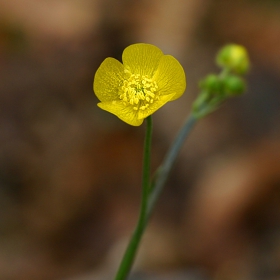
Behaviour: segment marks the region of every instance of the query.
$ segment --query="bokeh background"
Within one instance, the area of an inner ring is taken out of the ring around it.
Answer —
[[[168,54],[175,56],[182,64],[187,74],[188,86],[186,93],[179,101],[170,103],[154,114],[153,168],[159,164],[175,134],[190,110],[191,103],[198,93],[197,84],[207,73],[219,71],[213,62],[218,49],[226,43],[240,43],[248,49],[252,64],[250,72],[247,76],[248,88],[246,95],[228,101],[217,111],[198,123],[183,148],[143,240],[131,279],[177,280],[182,279],[203,280],[211,279],[280,280],[280,50],[280,0],[242,0],[110,0],[0,0],[0,280],[107,280],[112,279],[136,221],[139,209],[142,150],[145,126],[131,127],[96,106],[97,100],[92,91],[93,75],[100,64],[108,55],[120,59],[123,49],[130,44],[140,42],[155,44]]]

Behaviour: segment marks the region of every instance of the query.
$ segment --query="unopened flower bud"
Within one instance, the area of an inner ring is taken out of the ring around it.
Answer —
[[[224,80],[224,88],[227,95],[231,95],[231,96],[235,95],[239,95],[243,93],[244,92],[246,87],[243,79],[237,76],[233,75],[228,75]]]
[[[249,64],[250,64],[248,55],[246,50],[243,46],[234,44],[230,44],[222,48],[219,52],[216,59],[217,63],[219,66],[227,68],[237,73],[238,74],[245,74],[249,69]]]
[[[206,90],[212,93],[216,93],[220,91],[221,87],[221,82],[218,76],[214,74],[210,74],[204,79],[200,82],[200,88],[204,90]]]

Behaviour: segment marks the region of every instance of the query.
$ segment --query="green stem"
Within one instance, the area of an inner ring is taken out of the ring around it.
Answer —
[[[176,158],[177,158],[179,152],[186,139],[193,127],[197,120],[192,114],[186,119],[186,120],[170,148],[162,164],[157,170],[155,179],[152,184],[148,202],[148,207],[147,211],[146,224],[149,218],[160,195],[163,189],[165,183],[172,167]]]
[[[143,176],[142,181],[142,198],[140,214],[137,225],[131,238],[116,276],[114,280],[126,280],[129,273],[135,257],[142,236],[155,205],[163,189],[165,183],[176,158],[181,148],[190,132],[197,120],[192,114],[187,119],[182,128],[177,135],[161,166],[157,170],[155,179],[151,185],[150,180],[150,163],[152,131],[152,121],[151,117],[147,117],[147,127],[144,151]]]
[[[123,280],[127,279],[127,277],[130,271],[142,236],[146,225],[147,210],[148,202],[149,191],[150,181],[150,163],[151,153],[152,131],[152,118],[150,115],[147,119],[147,124],[145,140],[144,149],[143,171],[142,184],[142,196],[140,213],[139,217],[138,222],[129,243],[122,260],[115,278],[115,280]]]

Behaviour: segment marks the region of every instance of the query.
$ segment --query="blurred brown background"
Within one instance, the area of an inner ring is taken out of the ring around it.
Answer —
[[[144,238],[131,279],[198,279],[270,279],[280,279],[280,39],[280,1],[274,0],[174,0],[111,0],[40,0],[0,0],[0,266],[0,280],[107,280],[112,279],[138,216],[144,127],[130,127],[112,115],[97,108],[97,100],[92,91],[92,79],[97,68],[108,55],[120,59],[123,49],[130,44],[140,42],[155,44],[168,54],[175,56],[183,65],[187,74],[188,86],[186,93],[180,101],[170,103],[154,115],[153,166],[157,166],[189,110],[192,102],[198,93],[197,82],[209,72],[218,71],[213,61],[219,48],[227,43],[243,44],[249,51],[252,63],[246,95],[229,101],[216,112],[204,119],[196,126],[181,153]]]

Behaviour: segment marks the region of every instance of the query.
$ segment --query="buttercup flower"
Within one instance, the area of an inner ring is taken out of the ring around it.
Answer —
[[[101,102],[96,104],[102,109],[114,114],[119,118],[130,125],[137,126],[141,125],[144,119],[153,113],[169,101],[173,101],[181,96],[185,90],[186,86],[186,79],[184,71],[179,62],[172,55],[164,55],[160,49],[155,46],[148,44],[141,43],[128,46],[123,52],[122,58],[123,64],[117,60],[110,57],[105,59],[97,70],[94,79],[93,88],[97,97]]]

